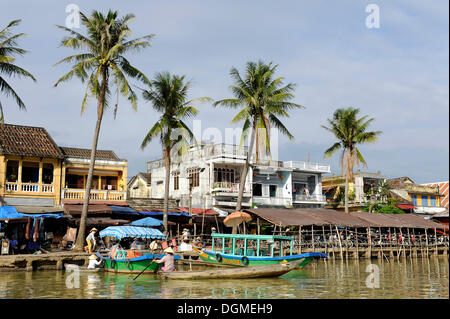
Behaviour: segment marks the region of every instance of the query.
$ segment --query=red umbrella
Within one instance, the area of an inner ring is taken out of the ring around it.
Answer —
[[[235,227],[244,222],[248,222],[252,220],[252,219],[251,215],[243,212],[236,211],[228,215],[224,220],[224,225],[228,227]]]

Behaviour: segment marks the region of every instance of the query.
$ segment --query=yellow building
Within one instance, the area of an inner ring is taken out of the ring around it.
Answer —
[[[397,178],[388,180],[392,192],[401,198],[410,201],[414,207],[414,212],[420,214],[427,214],[431,215],[445,211],[445,207],[441,207],[441,201],[440,197],[442,196],[439,191],[439,187],[415,184],[410,178],[406,177]]]
[[[2,205],[18,207],[59,207],[66,203],[82,203],[84,196],[84,191],[90,160],[90,150],[73,148],[59,147],[44,128],[5,124],[0,127],[0,197]],[[96,159],[90,202],[94,204],[126,204],[126,197],[127,161],[119,158],[112,151],[97,150]]]

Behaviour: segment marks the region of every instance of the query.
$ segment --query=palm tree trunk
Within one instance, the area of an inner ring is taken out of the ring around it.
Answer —
[[[236,210],[240,212],[242,205],[242,201],[245,185],[246,180],[250,164],[250,160],[253,148],[255,142],[256,130],[256,121],[254,121],[253,130],[252,132],[250,144],[248,150],[246,159],[243,170],[241,175],[239,187],[239,192],[237,202]]]
[[[81,216],[79,229],[74,251],[83,251],[84,244],[85,240],[86,226],[86,222],[88,213],[89,201],[94,169],[95,163],[95,157],[102,119],[103,115],[106,90],[107,85],[106,68],[104,68],[102,74],[102,80],[100,96],[98,101],[97,114],[97,119],[94,134],[91,152],[90,163],[84,197],[83,207]]]
[[[165,164],[165,186],[164,205],[164,209],[163,220],[164,232],[166,236],[168,233],[168,214],[170,183],[170,150],[166,148],[164,152],[165,152],[164,156]]]
[[[349,213],[348,201],[349,197],[348,195],[349,189],[349,181],[348,172],[346,173],[345,188],[345,197],[344,201],[345,207],[345,213]]]

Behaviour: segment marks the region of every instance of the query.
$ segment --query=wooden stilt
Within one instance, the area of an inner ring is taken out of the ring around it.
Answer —
[[[302,226],[299,226],[299,254],[301,254],[302,250]]]
[[[349,254],[348,250],[349,246],[348,248],[349,244],[348,237],[348,231],[347,227],[345,227],[346,241],[345,249],[346,251],[345,250],[346,259],[348,259],[348,252]]]
[[[438,252],[437,237],[437,232],[436,228],[434,228],[434,232],[435,236],[434,239],[435,239],[434,243],[435,247],[435,255],[438,256]]]
[[[335,227],[337,234],[338,239],[340,248],[340,255],[342,261],[343,259],[343,251],[341,239],[339,231],[337,227],[337,225],[335,225]]]
[[[368,258],[371,259],[372,255],[372,240],[370,232],[370,227],[367,227],[368,244]]]
[[[407,228],[408,241],[407,241],[409,244],[410,258],[412,258],[412,243],[411,239],[410,232],[409,228]]]
[[[392,242],[393,238],[392,240],[391,228],[389,226],[388,230],[389,236],[389,241],[390,253],[390,257],[393,257],[393,251]]]
[[[260,219],[261,218],[257,217],[257,234],[260,235]]]
[[[312,224],[311,229],[311,233],[312,247],[313,252],[315,249],[314,233],[314,227]]]
[[[359,243],[358,234],[358,230],[359,229],[355,228],[355,234],[356,250],[356,259],[359,259]]]
[[[428,259],[429,255],[429,244],[428,237],[427,232],[428,234],[428,229],[425,229],[426,246],[426,254]]]
[[[325,247],[325,251],[328,255],[328,246],[325,234],[324,226],[322,226],[322,230],[323,238]]]

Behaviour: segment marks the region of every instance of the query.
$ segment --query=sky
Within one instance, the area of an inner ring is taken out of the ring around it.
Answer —
[[[26,103],[27,111],[20,111],[12,100],[0,94],[5,114],[5,123],[45,127],[59,146],[90,148],[96,120],[96,102],[91,98],[87,111],[82,115],[80,111],[85,88],[78,78],[54,88],[56,81],[70,69],[69,65],[54,65],[63,57],[82,52],[60,47],[60,41],[66,34],[54,25],[64,25],[67,17],[66,6],[74,3],[87,15],[94,10],[105,12],[109,9],[118,10],[121,16],[132,12],[136,17],[130,25],[133,38],[154,33],[151,47],[128,56],[129,61],[152,79],[157,72],[165,71],[186,76],[193,84],[188,97],[208,96],[215,100],[232,97],[229,87],[232,83],[229,73],[232,66],[243,72],[246,62],[261,60],[279,65],[275,75],[284,77],[284,83],[296,83],[295,101],[306,109],[293,111],[283,122],[295,137],[294,142],[280,135],[278,146],[278,159],[305,161],[309,155],[309,161],[330,164],[333,174],[340,174],[339,155],[326,159],[323,152],[335,142],[334,137],[321,127],[337,108],[352,106],[360,109],[360,114],[375,118],[370,129],[383,131],[377,143],[359,146],[368,166],[362,171],[379,172],[389,178],[407,176],[419,184],[449,180],[449,2],[445,0],[372,0],[312,1],[288,0],[278,1],[256,0],[159,0],[99,1],[71,0],[13,1],[1,0],[0,29],[14,19],[22,19],[22,23],[11,31],[27,33],[27,37],[20,40],[19,45],[30,52],[16,59],[16,64],[31,72],[37,79],[36,84],[32,80],[13,78],[7,80]],[[116,120],[109,108],[103,119],[98,148],[112,150],[121,158],[128,159],[128,177],[146,171],[146,162],[161,157],[161,148],[157,140],[141,151],[140,145],[147,132],[160,116],[139,95],[138,110],[134,111],[126,99],[121,98]],[[238,128],[241,124],[232,125],[233,111],[212,107],[210,102],[198,106],[202,129],[215,128],[224,133],[226,128]],[[373,12],[365,12],[370,3],[379,7],[379,28],[367,28],[366,20]],[[85,33],[82,27],[76,31]]]

